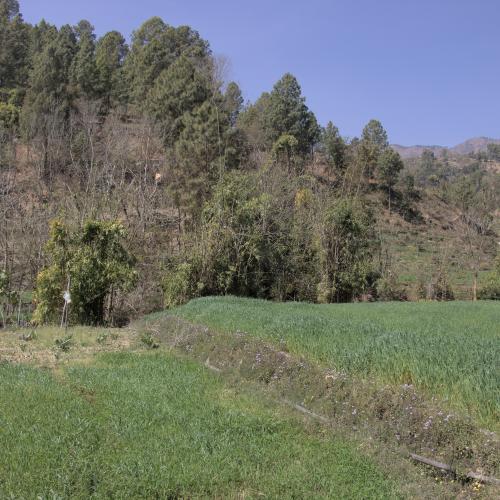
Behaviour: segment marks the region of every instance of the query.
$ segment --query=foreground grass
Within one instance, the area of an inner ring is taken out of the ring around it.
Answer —
[[[207,298],[196,300],[171,312],[188,320],[228,332],[242,331],[276,342],[285,342],[289,349],[353,374],[376,377],[385,382],[401,384],[413,384],[430,395],[442,398],[452,407],[460,409],[476,417],[480,422],[497,429],[500,403],[500,305],[494,302],[406,303],[387,303],[332,305],[317,305],[293,303],[280,304],[256,300],[228,297],[224,298]]]
[[[294,421],[274,412],[250,395],[237,395],[225,388],[221,381],[201,367],[163,353],[151,354],[100,354],[92,364],[68,366],[55,378],[52,372],[21,365],[0,364],[0,498],[129,498],[225,497],[316,498],[391,498],[397,496],[397,486],[384,477],[371,461],[358,453],[351,444],[331,438],[322,439],[307,433]]]

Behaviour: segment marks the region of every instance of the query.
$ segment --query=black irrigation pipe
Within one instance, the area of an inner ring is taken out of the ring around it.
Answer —
[[[439,462],[435,460],[411,453],[410,456],[413,460],[451,473],[454,475],[458,475],[453,467],[447,464]],[[496,485],[500,485],[500,480],[496,478],[485,475],[471,471],[465,475],[465,479],[475,480],[484,483],[492,484]]]

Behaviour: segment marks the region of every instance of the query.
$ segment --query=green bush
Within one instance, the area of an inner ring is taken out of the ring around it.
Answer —
[[[201,295],[204,286],[201,282],[197,282],[195,264],[187,262],[181,262],[170,266],[165,275],[163,281],[164,301],[165,307],[170,308],[187,303],[190,300]]]
[[[19,121],[20,109],[13,104],[0,102],[0,127],[4,127],[6,130],[11,130],[17,127]]]
[[[376,291],[377,299],[384,301],[407,301],[408,297],[406,292],[402,286],[398,282],[396,276],[392,273],[388,273],[387,275],[380,278],[377,282],[376,287]]]
[[[37,307],[32,318],[35,324],[55,322],[59,320],[63,306],[63,293],[69,282],[72,301],[70,308],[70,320],[75,323],[96,325],[104,323],[106,314],[105,305],[108,297],[122,291],[127,291],[134,285],[137,277],[135,269],[135,260],[121,244],[125,234],[122,224],[114,222],[89,221],[79,230],[70,231],[61,221],[54,221],[51,226],[49,241],[46,248],[50,263],[38,276],[34,299]],[[111,312],[108,306],[108,314]]]
[[[484,285],[480,289],[478,294],[478,298],[482,300],[500,300],[500,254],[496,260],[495,265],[495,269],[487,275]]]

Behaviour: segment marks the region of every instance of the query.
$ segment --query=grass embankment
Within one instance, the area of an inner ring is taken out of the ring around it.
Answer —
[[[471,415],[480,423],[497,430],[500,401],[500,305],[494,302],[406,303],[387,303],[332,305],[317,305],[294,303],[279,304],[256,300],[228,297],[198,299],[170,313],[224,332],[243,331],[275,343],[284,342],[289,350],[354,375],[373,377],[384,383],[413,384],[430,398],[437,396],[447,405]]]
[[[23,365],[0,364],[0,498],[193,498],[197,497],[252,498],[391,498],[397,496],[398,487],[384,476],[370,459],[356,451],[355,446],[333,437],[305,431],[297,422],[251,394],[238,394],[224,386],[222,381],[202,367],[162,352],[153,354],[124,353],[102,354],[84,363],[66,363],[55,372]]]

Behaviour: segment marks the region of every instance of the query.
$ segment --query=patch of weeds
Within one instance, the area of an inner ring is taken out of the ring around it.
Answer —
[[[71,335],[69,335],[62,338],[58,338],[55,340],[55,344],[56,348],[63,352],[69,352],[73,344],[73,339]]]
[[[96,339],[98,344],[102,345],[106,343],[109,338],[110,337],[108,332],[102,332],[98,334],[97,339]]]
[[[148,349],[156,349],[160,347],[158,340],[154,334],[150,332],[145,332],[141,334],[140,339],[141,343],[145,345]]]
[[[21,336],[21,340],[25,342],[28,342],[36,340],[38,337],[36,331],[32,330],[31,331],[27,333],[23,333]]]

